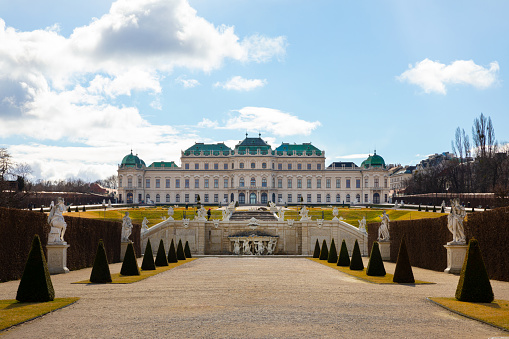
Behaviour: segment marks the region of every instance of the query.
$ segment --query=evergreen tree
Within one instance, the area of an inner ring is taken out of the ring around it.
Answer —
[[[350,264],[350,270],[362,270],[365,268],[364,267],[361,254],[359,245],[357,239],[355,242]]]
[[[87,207],[83,206],[83,212],[86,212],[86,208]]]
[[[79,206],[76,206],[75,211],[75,212],[79,212],[78,207]]]
[[[418,209],[418,211],[421,211],[421,204],[419,204]]]
[[[188,241],[186,241],[184,249],[184,253],[187,259],[188,258],[192,258],[192,257]]]
[[[366,271],[366,275],[371,276],[384,276],[387,274],[386,273],[381,255],[379,248],[379,244],[376,240],[373,244],[370,257]]]
[[[160,241],[158,250],[156,255],[155,264],[157,266],[168,266],[168,260],[167,262],[166,252],[164,247],[164,243],[162,239]]]
[[[438,211],[436,209],[436,207],[434,204],[433,208],[433,212],[434,212]]]
[[[50,275],[40,240],[39,236],[35,234],[22,277],[18,287],[16,298],[19,302],[44,302],[54,300],[55,294]]]
[[[445,209],[444,206],[441,206],[441,213],[445,213]]]
[[[154,260],[153,253],[150,241],[148,238],[146,248],[143,259],[141,267],[142,270],[155,270],[156,268]]]
[[[316,239],[315,247],[313,255],[313,258],[319,258],[320,256],[320,248],[318,239]]]
[[[469,242],[465,259],[461,272],[455,296],[458,301],[491,303],[494,299],[494,295],[478,243],[476,239],[472,238]]]
[[[334,241],[334,239],[332,239],[330,248],[328,256],[328,263],[337,263],[338,259],[336,247]]]
[[[350,258],[348,252],[346,243],[344,239],[343,239],[340,251],[339,257],[337,262],[337,266],[341,266],[346,267],[350,266]]]
[[[400,283],[414,283],[415,281],[406,246],[405,239],[406,238],[402,237],[396,265],[393,280],[393,282]]]
[[[321,250],[319,259],[322,260],[327,260],[328,258],[328,250],[325,238],[323,241]]]
[[[138,266],[132,242],[129,242],[124,256],[124,261],[123,261],[120,273],[121,275],[128,276],[140,275],[141,274]]]
[[[108,261],[106,253],[102,239],[100,239],[98,245],[97,251],[94,260],[94,262],[90,277],[90,282],[95,283],[107,283],[112,282],[111,274],[110,273]]]
[[[425,212],[429,212],[428,206],[426,206],[425,211]]]
[[[183,248],[181,239],[180,239],[177,246],[177,259],[180,260],[186,260],[186,257]]]
[[[177,263],[178,261],[176,252],[173,239],[172,239],[168,254],[168,263]]]

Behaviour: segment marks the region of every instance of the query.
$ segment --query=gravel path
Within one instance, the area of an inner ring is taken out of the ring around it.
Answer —
[[[393,285],[379,285],[362,282],[338,271],[303,258],[205,257],[137,283],[124,285],[92,285],[70,284],[75,281],[89,279],[90,268],[52,277],[57,297],[81,296],[78,303],[1,333],[6,338],[18,338],[111,337],[115,338],[138,337],[238,337],[261,338],[283,337],[404,338],[472,338],[509,337],[509,333],[451,313],[425,300],[429,296],[454,296],[458,276],[414,268],[415,279],[431,281],[438,284],[413,286]],[[19,281],[0,283],[0,299],[14,299]],[[496,298],[509,300],[509,282],[491,281]],[[386,263],[386,270],[391,274],[394,269],[394,264]],[[111,268],[112,273],[120,271],[120,264],[113,264]]]

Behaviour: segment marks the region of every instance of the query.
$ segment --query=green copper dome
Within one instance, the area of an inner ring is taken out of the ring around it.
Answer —
[[[131,153],[125,156],[122,161],[121,163],[121,167],[131,167],[142,168],[140,167],[146,166],[144,161],[140,159],[137,155],[133,155],[132,151],[131,149]]]
[[[376,150],[374,154],[375,155],[371,155],[365,160],[361,163],[361,167],[364,168],[385,168],[385,163],[384,159],[380,156],[376,154]]]

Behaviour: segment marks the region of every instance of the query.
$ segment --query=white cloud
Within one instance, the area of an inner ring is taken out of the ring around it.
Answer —
[[[193,88],[199,85],[200,85],[199,81],[195,79],[188,79],[184,76],[180,76],[175,79],[176,84],[177,83],[180,84],[185,88]]]
[[[232,112],[233,116],[229,118],[223,126],[217,126],[218,129],[236,129],[258,133],[259,132],[265,131],[278,136],[303,135],[308,135],[321,124],[319,121],[311,122],[300,119],[297,116],[275,109],[260,107],[245,107],[237,111]]]
[[[263,87],[267,83],[266,79],[245,79],[240,76],[235,76],[223,83],[218,82],[213,85],[216,87],[220,87],[224,89],[230,90],[245,91],[249,91],[259,87]]]
[[[367,158],[370,154],[349,154],[351,155],[336,156],[337,159],[363,159]]]
[[[205,118],[203,118],[201,122],[199,122],[197,126],[201,128],[217,128],[219,124],[218,123],[217,121],[213,121],[209,119]]]
[[[409,69],[396,78],[401,81],[406,81],[412,84],[420,86],[426,93],[437,92],[435,93],[446,94],[446,86],[453,84],[467,84],[481,89],[489,87],[496,83],[499,69],[498,62],[491,62],[488,68],[475,64],[472,60],[458,60],[449,65],[443,64],[437,61],[433,61],[426,58],[422,61],[415,64],[415,66],[409,65]]]

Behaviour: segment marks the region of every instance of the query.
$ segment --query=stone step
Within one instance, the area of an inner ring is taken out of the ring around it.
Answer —
[[[277,220],[271,212],[267,211],[235,211],[230,218],[231,221],[240,220],[248,220],[254,217],[258,220],[267,221],[273,221]]]

